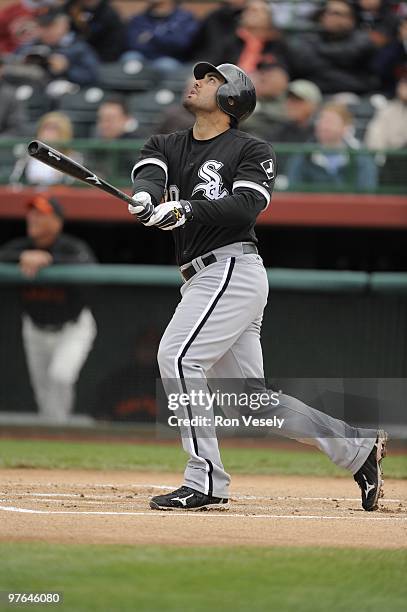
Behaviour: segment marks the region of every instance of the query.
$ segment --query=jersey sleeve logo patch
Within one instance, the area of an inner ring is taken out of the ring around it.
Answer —
[[[199,176],[204,182],[197,184],[194,188],[191,195],[194,195],[195,193],[202,192],[205,198],[209,200],[216,200],[227,196],[229,192],[226,188],[223,188],[223,183],[222,178],[218,171],[222,168],[223,164],[221,162],[214,160],[210,160],[201,165],[198,171]]]
[[[274,176],[274,164],[273,159],[269,159],[262,162],[261,161],[261,165],[268,179],[270,180],[275,177]]]

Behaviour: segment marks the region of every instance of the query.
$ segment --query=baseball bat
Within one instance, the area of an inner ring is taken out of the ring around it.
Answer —
[[[41,141],[34,140],[29,143],[27,148],[30,156],[61,172],[66,174],[85,183],[96,187],[129,204],[135,204],[130,196],[112,185],[92,172],[84,166]]]

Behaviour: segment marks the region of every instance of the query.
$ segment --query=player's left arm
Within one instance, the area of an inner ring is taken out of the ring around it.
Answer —
[[[244,150],[239,164],[233,177],[232,194],[217,200],[182,200],[178,202],[168,202],[157,207],[148,224],[171,230],[188,221],[197,222],[204,225],[217,226],[239,226],[253,223],[261,212],[266,209],[271,199],[276,173],[276,168],[275,156],[271,146],[267,143],[254,139],[249,141]]]

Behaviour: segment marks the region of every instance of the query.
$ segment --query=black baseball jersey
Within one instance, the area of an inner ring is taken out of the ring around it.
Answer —
[[[23,287],[21,291],[22,307],[37,326],[42,327],[51,325],[56,327],[61,326],[67,322],[76,320],[85,305],[85,301],[82,288],[75,285],[47,285],[31,284]],[[95,263],[96,259],[90,248],[83,241],[66,234],[60,234],[52,246],[46,250],[52,255],[54,264],[80,264]],[[37,248],[29,237],[23,237],[12,240],[0,248],[0,262],[18,263],[20,256],[23,251]]]
[[[154,135],[147,141],[132,172],[135,193],[143,191],[150,193],[155,205],[164,200],[188,200],[192,205],[193,219],[172,232],[175,240],[177,264],[181,265],[214,249],[236,242],[257,242],[254,228],[258,214],[267,207],[271,198],[275,177],[275,156],[271,145],[237,129],[230,129],[208,140],[195,140],[192,128],[167,135]]]

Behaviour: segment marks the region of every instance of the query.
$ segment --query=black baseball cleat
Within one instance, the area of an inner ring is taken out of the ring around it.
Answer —
[[[157,510],[190,510],[195,511],[206,510],[210,508],[218,508],[223,510],[228,509],[228,499],[209,496],[186,486],[181,487],[170,493],[153,497],[150,501],[150,508]]]
[[[376,441],[371,452],[363,465],[354,475],[354,479],[361,489],[362,505],[363,509],[367,511],[373,511],[378,509],[378,499],[383,496],[383,485],[381,463],[386,454],[386,446],[388,435],[383,430],[379,430]]]

